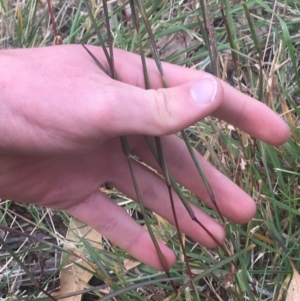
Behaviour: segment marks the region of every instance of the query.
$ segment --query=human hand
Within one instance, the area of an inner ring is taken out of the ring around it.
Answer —
[[[33,49],[9,50],[1,51],[0,63],[5,73],[1,75],[0,164],[0,197],[64,210],[94,228],[138,259],[157,269],[162,267],[150,237],[146,231],[132,220],[125,211],[100,192],[99,188],[104,182],[118,189],[132,199],[136,198],[127,162],[120,145],[119,136],[128,135],[132,153],[154,168],[158,167],[141,134],[162,137],[169,170],[176,180],[212,207],[209,196],[195,169],[184,143],[174,135],[169,135],[211,114],[227,121],[257,138],[274,145],[283,143],[289,137],[289,128],[277,115],[264,105],[237,91],[228,85],[204,73],[168,64],[163,65],[167,81],[172,89],[162,89],[162,83],[154,62],[149,59],[148,66],[153,90],[145,90],[140,56],[115,49],[115,64],[121,83],[103,74],[80,44]],[[199,161],[212,187],[222,214],[237,223],[243,223],[252,218],[255,212],[255,204],[250,197],[198,155]],[[174,223],[166,187],[161,179],[142,165],[134,162],[134,168],[145,206]],[[178,198],[174,195],[181,230],[194,239],[207,247],[214,247],[215,243],[202,228],[195,226]],[[226,234],[222,226],[193,206],[196,215],[221,242]],[[169,266],[175,262],[175,254],[161,242],[160,246]],[[89,47],[102,63],[107,66],[101,48]]]

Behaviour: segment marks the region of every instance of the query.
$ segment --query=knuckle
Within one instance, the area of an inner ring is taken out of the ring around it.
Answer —
[[[133,237],[130,238],[127,243],[127,247],[126,245],[125,248],[129,254],[135,254],[137,249],[141,246],[147,237],[148,233],[144,230],[143,230],[138,234],[137,234]]]
[[[155,117],[154,115],[155,121],[154,119],[159,135],[165,135],[170,133],[172,128],[173,122],[173,116],[174,114],[171,102],[170,103],[170,98],[169,91],[166,89],[160,89],[156,90],[153,90],[153,96],[155,104],[156,112]]]

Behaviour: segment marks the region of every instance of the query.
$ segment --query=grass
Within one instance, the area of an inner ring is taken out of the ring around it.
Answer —
[[[221,121],[209,117],[184,131],[192,145],[215,166],[235,182],[254,198],[257,204],[256,217],[246,225],[240,226],[228,222],[225,247],[235,259],[237,268],[232,267],[231,260],[220,247],[210,251],[183,236],[184,245],[192,271],[195,276],[193,283],[189,283],[182,252],[176,230],[165,221],[148,211],[142,215],[139,206],[115,190],[104,190],[111,198],[122,206],[140,223],[144,224],[146,215],[155,233],[160,237],[177,253],[178,261],[170,272],[179,290],[178,300],[284,300],[291,271],[288,257],[294,261],[296,268],[300,270],[300,250],[299,246],[300,214],[299,176],[300,172],[299,132],[299,54],[300,6],[296,0],[263,1],[254,0],[243,3],[228,0],[192,1],[142,1],[157,44],[160,49],[162,59],[194,69],[205,69],[228,81],[242,91],[255,97],[265,103],[284,118],[292,127],[292,136],[284,146],[272,147],[253,139],[246,134]],[[5,231],[0,232],[7,244],[2,246],[0,257],[0,297],[5,300],[46,300],[40,289],[50,290],[57,286],[57,279],[60,266],[59,259],[69,218],[62,212],[56,212],[32,206],[19,205],[3,199],[0,204],[0,220],[1,224],[28,234],[29,237],[13,235]],[[95,266],[89,270],[94,276],[82,300],[93,300],[115,298],[119,300],[175,300],[173,289],[165,275],[141,264],[131,269],[126,269],[130,256],[103,238],[104,251],[96,252],[84,238],[78,244],[89,252],[87,257]],[[46,2],[33,0],[8,2],[1,0],[0,48],[37,47],[54,44],[54,37]],[[100,45],[98,34],[108,43],[103,8],[100,1],[91,1],[91,9],[97,25],[97,31],[91,20],[85,1],[53,1],[53,9],[57,27],[64,43],[83,43]],[[110,24],[112,28],[112,42],[115,47],[138,52],[142,47],[147,56],[152,56],[146,27],[139,14],[140,36],[135,32],[133,20],[128,26],[126,18],[130,13],[128,6],[125,16],[123,6],[116,1],[109,7]],[[205,206],[187,191],[183,190],[183,194],[188,196],[209,215],[219,219],[217,214]],[[29,262],[35,263],[34,268],[25,270]],[[14,237],[23,238],[17,243],[12,243]],[[287,247],[288,255],[283,251],[282,242]],[[106,295],[113,290],[115,295]],[[202,22],[204,14],[207,23]],[[40,238],[33,241],[32,236]]]

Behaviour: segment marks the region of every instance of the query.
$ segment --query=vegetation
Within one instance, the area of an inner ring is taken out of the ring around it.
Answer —
[[[252,221],[242,227],[226,220],[227,238],[223,246],[210,251],[181,234],[191,271],[194,275],[193,282],[189,279],[179,237],[175,229],[165,221],[115,190],[102,187],[102,192],[106,193],[140,223],[151,225],[155,235],[162,238],[177,253],[178,261],[169,272],[169,276],[131,260],[130,256],[102,237],[102,252],[94,250],[89,241],[81,237],[76,247],[85,249],[85,258],[91,264],[82,268],[87,270],[94,276],[85,289],[74,294],[85,292],[82,300],[187,300],[284,300],[292,269],[288,259],[292,259],[299,272],[300,268],[300,199],[298,178],[300,174],[300,138],[299,119],[300,87],[299,66],[300,6],[297,0],[264,1],[260,0],[238,1],[231,0],[139,1],[109,1],[107,16],[102,8],[106,1],[52,0],[52,7],[58,34],[63,44],[77,43],[99,45],[103,42],[133,52],[143,52],[148,56],[199,70],[204,69],[227,81],[238,89],[255,97],[281,115],[291,127],[292,135],[288,142],[279,147],[272,147],[256,140],[223,121],[208,117],[180,133],[209,161],[253,197],[257,204],[257,213]],[[9,228],[0,228],[0,300],[49,300],[42,291],[50,291],[58,287],[59,270],[64,263],[59,260],[61,252],[71,253],[62,249],[70,218],[64,213],[0,200],[0,224]],[[1,48],[37,47],[51,45],[58,41],[52,25],[48,6],[46,0],[0,1],[1,12],[0,37]],[[182,187],[180,193],[189,197],[208,214],[220,220],[219,214],[208,208]],[[176,296],[169,277],[175,278]],[[159,57],[153,51],[154,43],[158,49]],[[105,17],[109,16],[109,22],[105,22]]]

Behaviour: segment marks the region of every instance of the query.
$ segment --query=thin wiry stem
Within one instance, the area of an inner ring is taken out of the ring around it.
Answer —
[[[219,65],[217,49],[215,39],[213,28],[212,28],[209,15],[207,12],[207,5],[206,0],[199,0],[200,7],[202,8],[202,15],[205,27],[207,29],[209,34],[209,38],[210,42],[208,46],[210,46],[212,54],[211,58],[213,58],[211,62],[216,76],[219,77],[219,69],[218,65]]]
[[[52,26],[55,36],[58,36],[58,31],[57,29],[55,20],[53,12],[52,7],[50,0],[47,0],[47,3],[50,17],[52,25]]]
[[[197,223],[212,239],[227,255],[228,252],[222,247],[222,243],[217,240],[214,235],[210,232],[208,228],[198,220],[192,208],[191,207],[190,203],[183,194],[180,187],[179,186],[171,174],[169,174],[169,177],[171,185],[182,202],[185,208],[193,221]],[[150,142],[148,137],[145,137],[146,142],[155,158],[159,165],[158,153],[157,155],[157,153]]]
[[[114,69],[112,65],[111,59],[106,47],[105,43],[100,32],[95,19],[94,17],[91,9],[88,0],[84,0],[88,11],[88,13],[94,28],[97,36],[102,47],[102,49],[104,53],[108,64],[109,64],[110,70],[112,70]]]
[[[115,69],[114,58],[113,45],[113,41],[110,26],[108,11],[107,5],[107,1],[105,0],[102,1],[103,5],[104,13],[106,25],[107,31],[108,43],[110,59],[110,67],[113,79],[117,79],[117,74]]]
[[[178,238],[180,243],[189,276],[191,281],[193,277],[188,259],[182,238],[182,236],[177,217],[176,210],[174,203],[171,183],[170,182],[169,174],[162,145],[161,137],[155,137],[155,140],[157,151],[159,158],[158,162],[163,172],[165,178],[165,182],[167,187],[170,201],[173,215],[176,229],[178,234]],[[133,17],[135,24],[137,32],[140,50],[140,53],[142,61],[146,89],[150,89],[151,87],[145,56],[142,43],[138,24],[134,5],[132,0],[131,2],[131,6],[133,13]]]
[[[132,163],[130,150],[127,138],[124,136],[120,137],[123,151],[123,152],[127,159],[130,170],[131,175],[137,198],[145,220],[148,230],[157,252],[161,263],[167,276],[170,278],[170,273],[163,254],[162,253],[154,234],[150,225],[148,218],[142,199],[136,179]],[[174,282],[172,281],[171,280],[171,284],[175,293],[177,294],[177,289]]]
[[[143,202],[136,179],[132,163],[130,149],[127,138],[121,135],[120,140],[122,146],[123,152],[127,159],[130,171],[131,176],[138,201],[144,217],[148,230],[157,252],[161,263],[167,276],[170,277],[169,271],[164,256],[161,251],[151,227],[144,207]],[[113,50],[113,43],[111,34],[110,29],[109,19],[107,5],[107,1],[105,0],[103,2],[104,11],[106,22],[106,26],[108,37],[110,63],[109,65],[111,70],[112,78],[117,80],[118,78],[115,68]],[[174,282],[171,282],[174,292],[177,293],[177,290]]]
[[[142,198],[135,178],[134,171],[132,166],[130,150],[127,139],[124,135],[120,139],[124,155],[126,156],[129,166],[131,175],[136,193],[137,197],[139,203],[147,225],[149,233],[152,239],[162,265],[167,276],[170,277],[170,276],[165,259],[160,249],[150,225],[149,221],[147,219],[147,215],[144,208]],[[170,283],[173,287],[175,294],[176,292],[176,288],[174,283]],[[93,54],[92,58],[98,62],[97,64],[101,64]],[[90,54],[90,51],[87,52]],[[87,50],[86,46],[85,49]]]
[[[185,132],[186,131],[181,131],[181,133],[186,144],[190,154],[197,169],[198,173],[199,173],[204,184],[212,202],[216,209],[224,225],[225,223],[225,221],[222,214],[221,213],[218,206],[212,189],[203,171],[200,166],[198,161],[194,153],[194,151],[190,144],[187,136]]]
[[[83,44],[82,45],[84,48],[93,59],[99,68],[107,75],[109,75],[109,74],[105,68],[101,63],[91,51]]]
[[[193,275],[191,271],[191,269],[187,256],[184,244],[183,243],[182,236],[177,216],[176,209],[174,202],[171,183],[168,170],[164,153],[161,139],[159,137],[155,137],[155,141],[157,150],[158,157],[158,161],[163,172],[163,173],[168,191],[170,201],[173,215],[175,224],[180,244],[182,250],[188,273],[191,281],[193,279]]]
[[[157,67],[162,79],[163,85],[166,89],[168,86],[167,81],[166,81],[162,65],[160,60],[152,31],[146,15],[146,13],[140,0],[136,0],[145,25],[147,30],[152,48],[154,60],[155,60]],[[182,135],[190,153],[193,160],[201,177],[213,204],[216,208],[224,224],[225,223],[224,219],[219,209],[215,198],[210,185],[197,160],[195,156],[191,146],[184,131],[181,131]],[[189,205],[185,199],[184,204],[188,211],[192,219],[196,221],[201,226],[201,222],[195,220],[195,215],[192,209]],[[211,232],[210,235],[211,237],[215,237]],[[214,241],[217,242],[217,238],[214,238]],[[217,245],[220,245],[219,241]],[[206,229],[208,232],[210,230]]]

